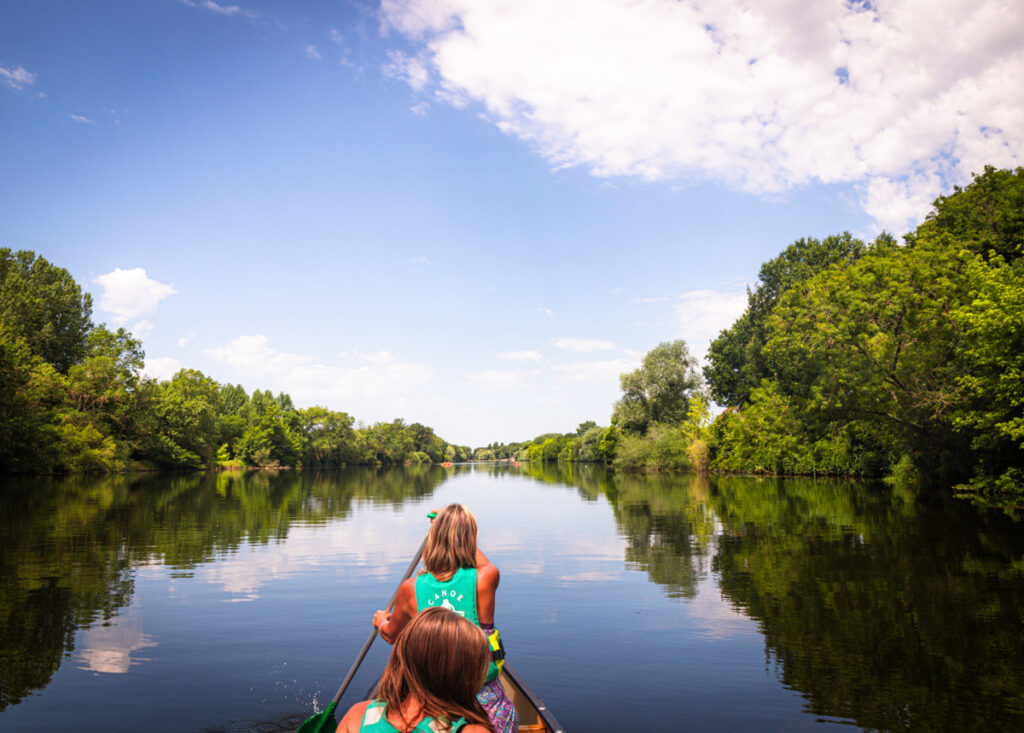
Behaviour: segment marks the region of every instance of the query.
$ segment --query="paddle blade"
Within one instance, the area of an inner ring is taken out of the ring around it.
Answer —
[[[336,704],[332,703],[329,707],[322,712],[311,716],[304,721],[297,730],[297,733],[334,733],[337,726],[334,716],[334,712]]]

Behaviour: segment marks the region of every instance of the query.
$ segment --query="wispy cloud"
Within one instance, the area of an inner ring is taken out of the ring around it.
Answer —
[[[585,353],[597,350],[609,350],[615,348],[615,344],[611,341],[600,339],[587,339],[568,337],[559,337],[551,340],[551,343],[557,348],[579,353]]]
[[[522,350],[520,351],[514,351],[504,352],[497,354],[497,357],[502,360],[537,361],[542,361],[542,356],[537,350]]]
[[[624,373],[635,370],[642,360],[638,357],[614,359],[588,362],[582,361],[552,366],[552,370],[560,375],[564,382],[610,382],[617,385],[619,376]]]
[[[318,50],[316,46],[312,44],[307,44],[305,47],[305,54],[308,58],[316,60],[320,60],[322,57]]]
[[[27,86],[34,84],[36,79],[36,74],[28,71],[24,67],[20,66],[13,68],[7,68],[0,65],[0,83],[13,89],[20,90]]]
[[[466,375],[466,381],[492,391],[509,391],[521,388],[524,382],[529,378],[538,374],[538,370],[523,371],[501,370],[485,370]]]
[[[99,308],[114,315],[114,322],[122,325],[131,319],[151,315],[155,312],[161,300],[177,292],[173,286],[150,279],[143,268],[124,270],[119,268],[98,277],[93,282],[101,286],[103,291],[99,299]]]
[[[743,312],[747,305],[747,295],[745,289],[733,291],[696,290],[683,293],[674,307],[675,314],[679,324],[681,334],[690,348],[691,353],[702,359],[709,344],[723,329],[730,327]]]
[[[328,39],[333,43],[340,46],[344,46],[344,37],[342,33],[336,29],[330,29],[327,34]]]
[[[243,378],[262,384],[272,384],[291,393],[300,403],[338,403],[348,400],[368,398],[377,399],[415,392],[433,380],[433,371],[425,365],[400,361],[387,351],[380,351],[367,354],[356,354],[352,357],[363,363],[352,366],[324,363],[315,357],[279,351],[271,346],[267,337],[261,334],[242,335],[222,346],[204,351],[220,362],[232,368]]]
[[[259,11],[245,9],[237,5],[222,5],[210,0],[178,0],[180,3],[190,7],[202,9],[221,15],[228,16],[239,15],[250,19],[254,19],[260,15]]]
[[[554,314],[552,310],[548,308],[544,307],[538,307],[538,311],[545,315],[549,319],[553,318]]]
[[[157,358],[146,357],[142,372],[146,376],[160,380],[168,380],[182,367],[182,363],[176,359],[168,357],[155,357]]]
[[[431,260],[424,256],[416,256],[400,260],[400,264],[409,265],[427,265],[431,264]]]
[[[774,195],[812,182],[851,184],[859,191],[859,205],[882,226],[901,233],[928,211],[928,201],[989,163],[1007,168],[1021,165],[1024,148],[1024,4],[995,0],[911,0],[751,3],[746,0],[697,0],[687,3],[621,0],[519,0],[382,0],[380,12],[385,33],[400,33],[407,43],[388,66],[416,90],[460,107],[474,102],[504,132],[528,142],[555,167],[586,166],[596,177],[630,176],[650,181],[669,178],[706,179],[759,195]]]
[[[427,67],[422,60],[399,51],[389,51],[389,57],[390,61],[382,68],[386,76],[405,82],[415,90],[419,90],[426,86],[430,79]]]
[[[68,113],[68,117],[72,120],[84,124],[94,124],[95,121],[86,117],[76,114]]]

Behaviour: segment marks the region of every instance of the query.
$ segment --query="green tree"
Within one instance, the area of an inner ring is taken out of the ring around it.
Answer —
[[[1020,167],[1014,170],[997,169],[989,164],[981,175],[974,175],[971,184],[964,188],[957,186],[952,194],[935,199],[933,210],[919,227],[906,237],[908,245],[913,246],[920,240],[945,235],[958,246],[988,258],[997,254],[1010,264],[1024,254],[1024,168]]]
[[[88,293],[83,293],[80,287],[65,269],[54,266],[45,259],[29,251],[14,252],[7,248],[0,248],[0,332],[7,338],[22,338],[32,354],[38,356],[63,373],[85,356],[88,348],[86,338],[92,326],[91,319],[92,300]]]
[[[170,381],[159,384],[155,390],[154,423],[150,425],[147,454],[161,466],[171,468],[203,468],[214,464],[217,446],[217,428],[216,407],[218,396],[218,384],[197,370],[181,369]]]
[[[866,252],[865,244],[848,233],[818,239],[801,237],[776,257],[761,265],[757,286],[748,292],[748,305],[746,311],[729,329],[723,330],[710,345],[704,375],[710,388],[712,398],[719,404],[729,406],[741,405],[749,399],[750,393],[763,379],[771,376],[770,366],[761,354],[767,339],[766,333],[767,321],[783,292],[807,281],[818,273],[835,266],[844,266],[857,260]],[[885,243],[893,243],[892,238],[883,234]]]
[[[971,297],[954,314],[954,318],[965,328],[963,354],[969,365],[969,371],[959,377],[959,384],[965,391],[965,404],[954,416],[954,424],[970,432],[979,463],[974,482],[975,488],[1003,493],[1024,491],[1024,271],[1006,264],[1002,255],[996,255],[987,264],[978,258],[969,264],[968,275],[971,285]]]
[[[702,388],[702,380],[696,369],[696,359],[691,356],[683,339],[660,344],[645,356],[641,367],[634,371],[619,376],[623,395],[615,405],[612,422],[625,432],[644,434],[653,423],[677,424],[686,418],[690,401]]]

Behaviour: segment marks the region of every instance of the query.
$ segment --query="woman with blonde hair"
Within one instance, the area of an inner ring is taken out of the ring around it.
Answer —
[[[483,733],[493,730],[476,696],[490,663],[490,646],[483,632],[474,624],[443,608],[431,608],[417,615],[399,635],[378,687],[375,699],[358,703],[348,710],[336,729],[336,733]]]
[[[494,628],[495,595],[500,579],[499,571],[477,547],[477,521],[466,506],[455,503],[437,512],[426,538],[423,555],[424,572],[403,582],[399,589],[393,612],[378,610],[372,623],[379,628],[381,636],[390,643],[418,613],[434,607],[445,608],[478,625],[487,636],[492,652],[492,660],[477,697],[497,733],[515,733],[518,728],[518,714],[497,677],[504,660],[504,651],[498,631]]]

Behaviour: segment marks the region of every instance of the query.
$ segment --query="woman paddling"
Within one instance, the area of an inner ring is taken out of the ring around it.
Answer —
[[[358,703],[350,708],[337,727],[336,733],[485,733],[493,730],[476,696],[490,662],[490,645],[479,628],[450,611],[435,607],[417,615],[399,635],[378,687],[376,699]]]
[[[477,547],[477,524],[471,512],[462,504],[451,504],[438,512],[427,535],[423,555],[426,572],[407,580],[400,586],[393,612],[378,610],[372,621],[384,639],[391,643],[417,613],[438,606],[451,610],[482,628],[488,636],[492,650],[492,659],[485,681],[477,696],[497,733],[515,733],[518,728],[518,715],[497,677],[505,656],[499,635],[494,626],[495,595],[500,579],[499,571]]]

